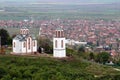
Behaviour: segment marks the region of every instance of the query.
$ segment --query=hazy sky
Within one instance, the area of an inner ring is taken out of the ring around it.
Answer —
[[[15,1],[20,2],[52,2],[65,3],[111,3],[120,2],[120,0],[0,0],[1,1],[3,2],[8,1],[14,1],[17,2]]]

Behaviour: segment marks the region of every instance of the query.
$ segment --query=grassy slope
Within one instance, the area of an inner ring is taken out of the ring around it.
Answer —
[[[109,67],[101,65],[94,63],[84,61],[81,59],[57,59],[42,57],[30,57],[18,56],[0,55],[0,78],[4,79],[3,80],[11,79],[20,80],[18,79],[27,80],[60,80],[99,80],[99,78],[107,75],[115,75],[120,74],[120,72],[115,71],[112,67]],[[94,78],[97,77],[99,77],[98,78]],[[104,80],[106,79],[101,79]]]

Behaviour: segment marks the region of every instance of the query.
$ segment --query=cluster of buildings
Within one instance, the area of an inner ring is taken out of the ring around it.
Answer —
[[[66,35],[65,35],[67,39],[72,39],[76,41],[92,42],[94,44],[98,44],[99,42],[99,45],[107,45],[115,43],[117,43],[117,39],[118,41],[120,37],[119,33],[120,35],[120,22],[118,21],[112,21],[98,20],[94,21],[96,20],[58,20],[54,21],[46,21],[42,23],[41,22],[42,33],[45,33],[50,36],[54,33],[54,29],[56,28],[56,25],[58,25],[62,26],[65,31]]]
[[[25,25],[25,26],[30,27],[34,27],[40,29],[40,33],[38,34],[45,36],[50,39],[52,40],[52,38],[56,35],[52,35],[56,33],[55,32],[56,26],[60,26],[64,29],[65,35],[65,36],[67,39],[66,43],[74,45],[75,44],[87,44],[95,48],[92,49],[95,51],[106,50],[110,50],[112,53],[111,49],[112,50],[115,52],[119,52],[120,50],[120,21],[110,20],[100,20],[102,19],[96,20],[81,20],[83,19],[77,20],[64,20],[58,19],[56,20],[39,20],[35,21],[29,20],[31,21],[11,21],[13,20],[7,21],[0,21],[0,27],[15,27],[20,28]]]
[[[49,38],[53,35],[50,35],[54,33],[55,25],[59,25],[62,26],[65,31],[66,34],[65,35],[69,42],[71,42],[71,44],[74,44],[84,42],[90,45],[95,48],[92,50],[96,51],[96,49],[99,50],[109,50],[107,49],[111,50],[109,51],[114,50],[118,52],[120,51],[120,34],[119,36],[120,32],[120,21],[106,20],[50,20],[52,21],[47,21],[40,23],[42,24],[41,27],[41,31],[42,33],[46,33],[46,36],[47,34]]]

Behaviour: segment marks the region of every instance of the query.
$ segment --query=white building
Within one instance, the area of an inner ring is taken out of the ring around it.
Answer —
[[[20,29],[20,34],[16,35],[13,39],[13,54],[27,54],[37,52],[37,42],[36,38],[32,35],[29,34],[29,29],[25,28],[21,28],[23,29]]]
[[[70,39],[66,39],[66,44],[71,45],[76,45],[74,44],[81,45],[87,45],[87,42],[83,42],[77,41]]]
[[[56,29],[55,33],[55,37],[53,39],[53,50],[54,48],[53,53],[53,57],[58,57],[63,58],[61,57],[66,57],[66,47],[65,43],[66,43],[64,35],[64,31],[60,28],[59,28],[57,29]]]

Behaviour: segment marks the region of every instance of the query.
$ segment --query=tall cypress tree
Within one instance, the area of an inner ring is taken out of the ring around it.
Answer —
[[[7,45],[9,42],[10,37],[8,32],[6,32],[8,31],[4,29],[0,29],[0,33],[1,41],[1,45]]]

